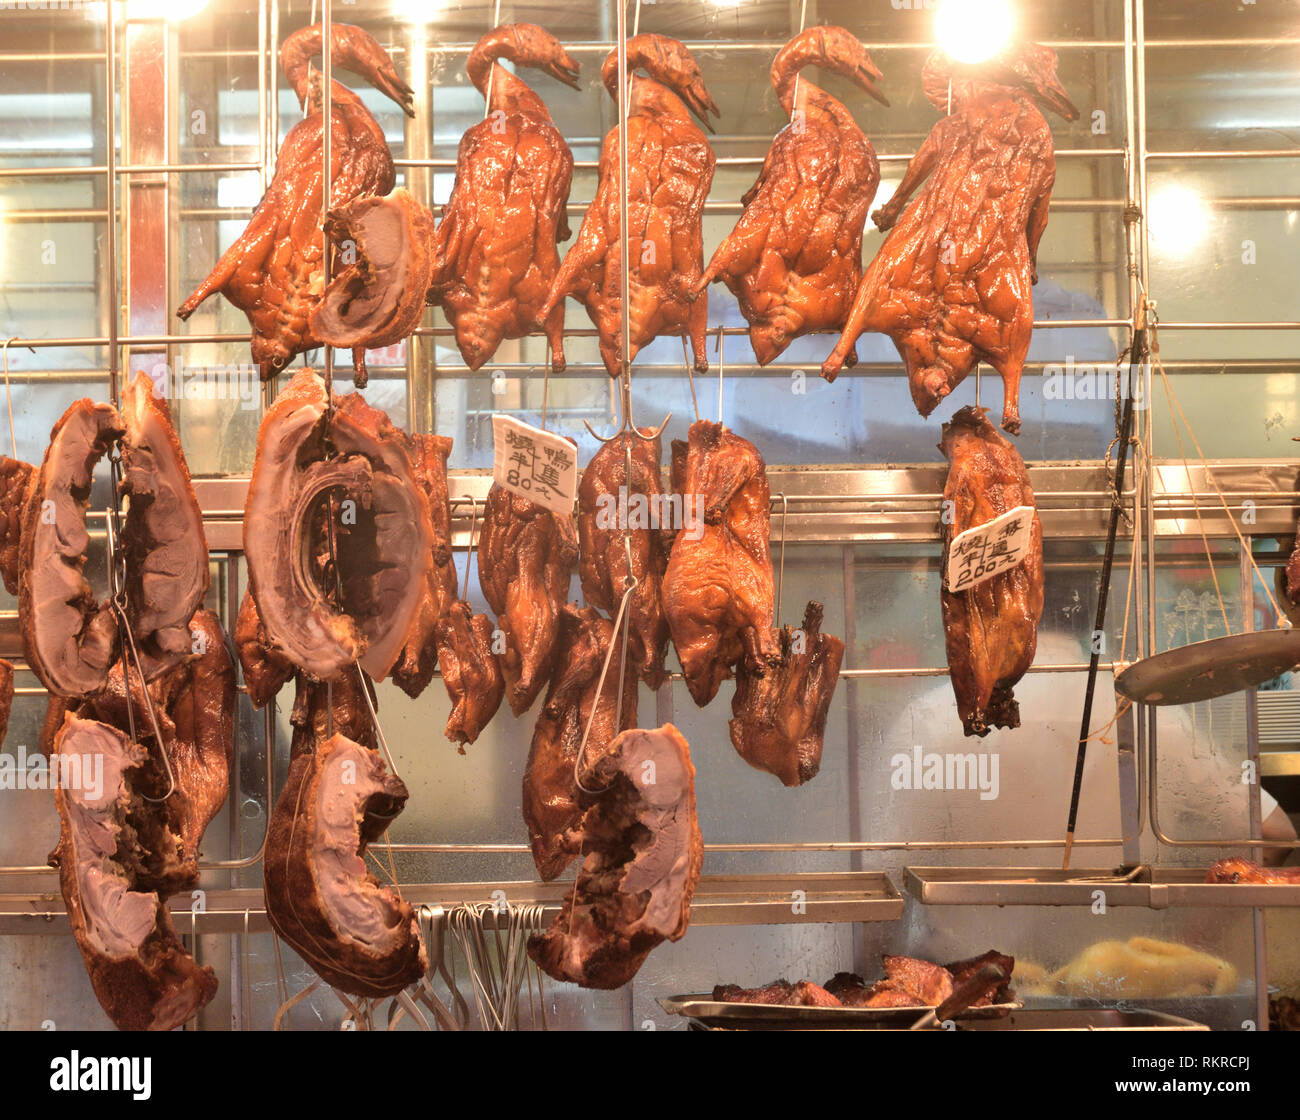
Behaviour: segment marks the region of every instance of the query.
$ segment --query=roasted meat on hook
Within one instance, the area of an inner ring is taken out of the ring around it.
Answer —
[[[786,787],[804,784],[819,772],[827,714],[837,683],[845,645],[838,637],[822,633],[823,604],[808,602],[801,628],[783,627],[779,636],[781,660],[761,677],[753,677],[742,663],[736,672],[736,688],[732,703],[733,717],[729,725],[731,741],[742,758],[752,766],[777,776]]]
[[[111,605],[98,602],[83,574],[89,538],[85,522],[95,466],[123,432],[116,408],[84,399],[72,404],[52,429],[50,443],[39,471],[28,489],[20,536],[19,620],[27,662],[50,692],[70,699],[86,696],[103,688],[118,648],[117,624]]]
[[[704,133],[691,121],[691,112],[707,124],[708,114],[719,115],[694,58],[682,43],[662,35],[641,34],[626,41],[628,73],[643,69],[648,76],[631,75],[628,97],[627,169],[629,278],[628,361],[659,335],[689,335],[697,372],[706,372],[707,298],[695,298],[703,266],[702,214],[717,161]],[[605,138],[600,156],[596,197],[585,216],[577,238],[565,258],[538,319],[544,323],[568,294],[583,302],[598,332],[601,356],[610,375],[619,377],[622,367],[621,336],[622,275],[620,218],[622,194],[619,153],[619,131],[617,126]],[[617,101],[618,72],[616,51],[607,56],[601,73],[604,86]]]
[[[734,293],[750,328],[751,343],[760,366],[775,360],[794,338],[812,332],[843,329],[862,274],[862,239],[866,215],[881,179],[875,151],[846,107],[799,73],[812,64],[843,75],[886,106],[888,102],[875,86],[882,76],[857,38],[841,27],[823,26],[805,30],[776,55],[770,80],[791,122],[775,138],[757,182],[741,199],[745,209],[734,230],[719,246],[697,288],[719,279]],[[857,354],[849,353],[847,364],[855,364]]]
[[[444,684],[453,705],[445,729],[446,738],[463,747],[474,742],[496,713],[505,693],[505,682],[498,659],[492,652],[494,625],[486,614],[474,614],[468,603],[456,600],[437,622],[434,635]]]
[[[265,706],[295,674],[295,665],[272,645],[260,618],[256,604],[250,591],[245,591],[237,618],[234,641],[248,696],[254,708],[259,709]]]
[[[23,512],[29,487],[36,470],[31,464],[0,455],[0,574],[6,590],[12,595],[18,595],[21,551],[20,544],[23,521]]]
[[[872,216],[887,238],[866,271],[841,338],[821,372],[833,380],[863,331],[878,331],[892,337],[907,368],[913,401],[925,417],[983,360],[993,365],[1004,383],[1003,427],[1014,435],[1020,431],[1019,386],[1033,325],[1032,285],[1036,283],[1039,242],[1047,226],[1055,169],[1053,138],[1040,103],[1073,122],[1079,116],[1056,75],[1057,55],[1048,48],[1019,42],[987,62],[968,67],[937,50],[926,63],[923,74],[924,93],[945,115],[931,131],[890,200]]]
[[[661,588],[673,537],[685,515],[679,496],[665,494],[661,472],[662,444],[658,437],[650,440],[625,432],[601,446],[583,472],[578,491],[579,572],[585,601],[614,617],[633,578],[637,581],[626,608],[630,633],[630,666],[654,690],[668,679],[664,669],[669,633],[661,602]],[[628,477],[629,452],[632,473]]]
[[[599,751],[590,753],[580,775],[584,787],[599,790],[576,828],[572,845],[583,857],[573,892],[566,892],[562,910],[547,931],[529,940],[528,954],[551,978],[597,989],[615,989],[631,981],[651,951],[665,940],[679,941],[689,925],[691,900],[702,869],[703,843],[697,819],[693,768],[686,740],[671,723],[654,730],[633,729],[622,732]]]
[[[50,860],[56,867],[72,930],[99,1003],[120,1030],[171,1030],[193,1017],[214,996],[218,983],[211,968],[200,968],[179,940],[159,888],[158,866],[179,863],[178,840],[155,805],[143,797],[157,795],[139,781],[150,760],[147,752],[116,727],[68,713],[54,741],[51,765],[61,773],[55,796],[61,824],[59,842]],[[83,779],[93,759],[98,781]],[[79,768],[82,777],[71,781],[73,767]]]
[[[575,779],[575,764],[589,719],[592,723],[585,753],[586,760],[597,759],[619,732],[635,726],[637,719],[637,678],[631,671],[624,675],[620,720],[618,649],[614,653],[597,703],[597,690],[614,626],[595,609],[566,605],[561,615],[559,635],[555,656],[556,668],[534,731],[524,777],[522,805],[536,867],[543,880],[554,880],[577,853],[573,832],[591,798],[578,789]]]
[[[505,648],[501,657],[510,708],[517,717],[529,709],[551,676],[555,662],[554,652],[561,611],[567,598],[572,574],[578,560],[578,543],[572,517],[557,513],[494,484],[486,497],[478,549],[478,568],[481,589],[503,632]]]
[[[356,660],[377,681],[389,674],[415,625],[433,557],[433,532],[428,501],[415,476],[409,439],[355,393],[337,398],[327,417],[325,384],[313,371],[298,372],[263,417],[244,515],[244,545],[252,594],[268,639],[281,655],[321,680],[333,679]],[[328,572],[328,535],[335,537],[337,569]],[[328,600],[337,583],[342,592],[341,608]]]
[[[502,340],[526,337],[541,323],[550,344],[552,368],[557,373],[565,369],[563,341],[564,311],[562,298],[542,313],[559,267],[558,244],[571,236],[566,215],[574,158],[541,99],[522,80],[495,61],[500,58],[543,71],[576,90],[579,66],[549,32],[535,25],[522,23],[499,26],[482,37],[470,53],[466,67],[471,80],[488,102],[488,117],[465,132],[459,147],[455,182],[432,246],[436,266],[428,299],[444,309],[467,367],[475,371],[493,356]]]
[[[366,195],[328,213],[323,227],[345,268],[332,279],[310,316],[310,334],[324,343],[360,353],[393,345],[408,337],[420,325],[433,272],[431,247],[435,226],[432,212],[401,187],[384,196]],[[357,377],[356,384],[363,387],[365,378]]]
[[[683,505],[699,502],[703,512],[701,534],[677,534],[663,581],[663,607],[690,694],[697,704],[705,707],[742,658],[750,675],[760,676],[780,662],[781,651],[773,627],[775,589],[770,552],[770,491],[763,458],[756,448],[721,424],[699,420],[690,427],[687,442],[674,441],[672,449],[672,490],[682,496]]]
[[[1034,512],[1029,554],[1016,566],[968,589],[952,592],[944,585],[941,595],[948,665],[966,735],[984,737],[993,727],[1018,728],[1020,711],[1011,690],[1033,663],[1044,600],[1044,576],[1041,523]],[[943,567],[946,574],[949,547],[957,536],[1022,506],[1035,507],[1035,498],[1024,463],[1014,446],[995,430],[982,409],[961,408],[943,429],[942,449],[950,464],[944,495],[945,518]]]
[[[323,50],[323,29],[315,23],[288,36],[280,50],[280,63],[307,115],[288,132],[277,157],[275,173],[247,228],[224,254],[206,280],[183,302],[177,314],[184,321],[212,294],[219,292],[247,314],[252,330],[252,356],[264,381],[282,371],[294,356],[320,347],[308,323],[324,291],[326,241],[321,224],[326,211],[337,211],[359,197],[388,194],[394,188],[395,170],[383,131],[355,92],[335,80],[331,80],[330,193],[325,201],[323,177],[324,119],[323,78],[310,61]],[[412,117],[413,93],[397,74],[387,54],[374,39],[358,27],[335,22],[331,29],[331,65],[363,76]],[[365,385],[364,348],[356,348],[352,353],[357,386]]]
[[[388,772],[380,755],[337,733],[292,760],[286,782],[269,822],[264,862],[264,886],[267,914],[277,933],[331,986],[355,995],[370,997],[392,996],[422,977],[428,966],[412,906],[366,871],[366,847],[378,839],[404,807],[408,794],[401,780]]]

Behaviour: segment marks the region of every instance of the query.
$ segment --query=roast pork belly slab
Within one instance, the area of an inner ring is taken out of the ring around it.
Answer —
[[[128,618],[147,680],[154,678],[190,656],[192,640],[188,623],[202,603],[209,586],[209,560],[200,507],[191,484],[190,475],[166,399],[156,394],[153,380],[140,372],[121,399],[123,481],[120,488],[130,503],[123,527]]]
[[[420,979],[428,965],[418,934],[414,909],[366,872],[365,847],[376,839],[403,807],[408,796],[405,784],[387,771],[379,754],[337,733],[294,759],[269,825],[264,864],[264,884],[267,913],[278,934],[330,985],[357,996],[380,997],[392,995]]]
[[[493,622],[484,614],[474,614],[468,603],[456,601],[438,621],[435,631],[435,640],[444,683],[453,705],[445,730],[447,738],[463,747],[474,742],[497,711],[504,696],[505,684],[498,659],[492,652]]]
[[[329,212],[323,227],[347,266],[331,281],[309,319],[312,332],[319,341],[342,348],[381,349],[407,338],[420,323],[432,277],[434,259],[430,249],[435,227],[434,214],[402,187],[384,196],[363,196]]]
[[[200,968],[181,944],[157,889],[159,864],[175,864],[177,839],[160,819],[156,803],[145,802],[137,783],[148,763],[147,752],[124,733],[105,723],[68,714],[53,744],[53,763],[60,767],[61,780],[55,796],[61,823],[60,840],[51,860],[59,869],[60,885],[74,935],[99,1002],[115,1024],[123,1030],[169,1030],[187,1021],[211,999],[218,985],[211,968]]]
[[[685,934],[689,921],[691,899],[702,869],[703,845],[696,816],[693,767],[685,738],[669,723],[655,730],[631,729],[620,734],[582,768],[582,786],[598,790],[580,823],[578,846],[584,856],[574,890],[566,895],[562,910],[546,933],[531,938],[528,949],[530,957],[553,978],[597,989],[618,988],[632,979],[650,952],[664,940],[677,941]]]
[[[54,427],[44,460],[29,490],[23,513],[20,546],[19,614],[26,659],[48,690],[63,697],[82,697],[103,688],[117,649],[117,625],[110,605],[98,602],[83,574],[89,540],[86,517],[95,466],[122,433],[119,415],[114,406],[82,399],[71,405]]]
[[[267,411],[259,431],[258,450],[245,508],[244,541],[251,589],[267,638],[280,655],[320,680],[335,679],[354,660],[379,681],[391,670],[416,620],[432,559],[433,534],[427,498],[414,480],[409,440],[355,393],[336,399],[328,419],[325,383],[317,374],[302,370]],[[327,598],[324,559],[328,557],[326,518],[332,516],[344,610],[337,609]]]

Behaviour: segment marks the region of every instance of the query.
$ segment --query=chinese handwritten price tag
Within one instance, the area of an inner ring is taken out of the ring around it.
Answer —
[[[969,590],[996,575],[1014,568],[1024,560],[1030,549],[1035,509],[1029,506],[1020,506],[985,524],[966,530],[953,539],[948,550],[945,585],[949,592]]]
[[[577,481],[577,456],[575,446],[568,440],[505,415],[495,414],[493,418],[494,452],[494,481],[506,489],[523,496],[557,513],[571,514],[575,500]]]

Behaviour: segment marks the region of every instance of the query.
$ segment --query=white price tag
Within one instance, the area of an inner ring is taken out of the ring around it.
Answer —
[[[1010,570],[1022,562],[1030,550],[1035,509],[1030,506],[1020,506],[982,525],[966,530],[954,538],[949,546],[945,576],[945,588],[951,592],[968,590],[1000,573]]]
[[[493,414],[494,455],[494,481],[505,489],[525,497],[557,513],[572,514],[577,484],[577,449],[568,439],[532,426],[510,416]]]

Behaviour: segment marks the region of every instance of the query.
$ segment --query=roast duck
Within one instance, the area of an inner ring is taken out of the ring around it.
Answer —
[[[867,213],[880,181],[879,165],[873,148],[846,107],[800,73],[811,64],[842,74],[884,105],[889,103],[875,86],[882,77],[860,42],[844,28],[823,25],[800,33],[777,54],[770,78],[791,123],[776,135],[756,184],[741,198],[745,208],[734,230],[719,246],[697,286],[698,291],[714,280],[722,280],[736,297],[750,328],[750,337],[758,364],[767,365],[782,353],[792,339],[811,332],[843,329],[862,275],[862,236]],[[849,366],[857,361],[851,348],[844,359]]]
[[[719,112],[687,47],[672,38],[644,33],[627,40],[626,53],[630,84],[627,102],[627,235],[629,266],[628,361],[659,335],[690,336],[696,371],[707,371],[705,348],[708,300],[695,298],[703,267],[702,216],[716,161],[704,133],[690,120],[692,112],[703,122]],[[617,126],[605,137],[599,163],[597,192],[537,319],[543,324],[568,294],[584,303],[598,332],[600,352],[610,376],[619,376],[622,369],[621,321],[622,289],[620,213],[622,194]],[[604,87],[618,99],[617,51],[609,53],[601,70]],[[639,68],[649,77],[630,73]]]
[[[337,81],[331,81],[330,190],[328,201],[323,196],[324,101],[322,75],[310,62],[323,49],[322,25],[314,24],[289,35],[280,49],[280,63],[306,114],[288,133],[277,157],[275,173],[247,228],[222,256],[213,271],[179,308],[178,314],[184,321],[212,294],[219,292],[247,314],[252,330],[252,356],[264,381],[281,372],[295,355],[317,349],[323,341],[313,331],[311,321],[324,293],[326,238],[321,226],[326,211],[342,212],[359,222],[357,212],[343,209],[356,200],[388,194],[394,187],[396,171],[382,130],[356,93]],[[387,54],[374,39],[358,27],[337,23],[331,26],[331,65],[363,76],[412,117],[413,92],[400,78]],[[356,384],[365,385],[365,345],[352,350]]]
[[[486,497],[478,549],[478,570],[481,589],[503,632],[504,650],[500,656],[509,707],[517,717],[528,710],[552,675],[561,613],[578,559],[578,541],[572,517],[552,510],[494,484]]]
[[[698,497],[702,504],[702,524],[697,533],[677,533],[663,578],[662,603],[689,692],[699,706],[707,705],[740,662],[752,676],[763,676],[781,661],[781,650],[773,624],[775,586],[770,553],[770,491],[763,459],[756,447],[719,423],[699,420],[690,426],[687,441],[672,442],[671,484],[673,493]]]
[[[570,238],[566,214],[574,158],[540,98],[522,80],[495,61],[500,58],[543,71],[576,90],[579,67],[550,33],[535,25],[522,23],[497,27],[479,40],[468,57],[467,74],[487,100],[488,117],[466,131],[460,142],[455,183],[432,243],[433,270],[428,300],[443,307],[466,365],[475,371],[492,357],[503,340],[528,336],[541,323],[550,344],[552,368],[558,373],[566,368],[563,344],[564,309],[562,296],[543,312],[559,268],[558,243]]]
[[[1053,139],[1040,103],[1073,122],[1079,115],[1057,77],[1055,52],[1034,44],[1018,42],[988,62],[964,66],[940,50],[931,55],[923,70],[924,95],[945,114],[912,160],[895,194],[872,217],[887,237],[863,277],[840,340],[821,370],[831,380],[847,362],[854,345],[864,330],[891,336],[906,366],[913,400],[925,417],[983,360],[994,366],[1004,381],[1003,427],[1014,435],[1020,431],[1019,384],[1031,337],[1038,248],[1047,224],[1055,170]]]
[[[1029,553],[1020,562],[969,588],[953,591],[947,585],[948,554],[954,539],[967,530],[985,524],[1017,508],[1036,506],[1025,464],[1012,444],[995,430],[982,409],[970,407],[960,409],[943,429],[942,449],[950,465],[944,496],[944,583],[941,596],[948,666],[966,736],[985,736],[993,728],[1016,728],[1021,720],[1012,689],[1033,663],[1044,600],[1044,576],[1041,523],[1033,512]]]
[[[546,932],[529,939],[528,955],[553,978],[597,989],[614,989],[630,981],[651,951],[664,941],[678,941],[688,928],[691,900],[702,869],[703,843],[696,816],[694,772],[686,740],[671,723],[654,730],[633,729],[622,732],[598,750],[587,749],[580,772],[582,787],[598,791],[576,825],[571,845],[581,859],[574,888],[566,894],[560,913]]]

